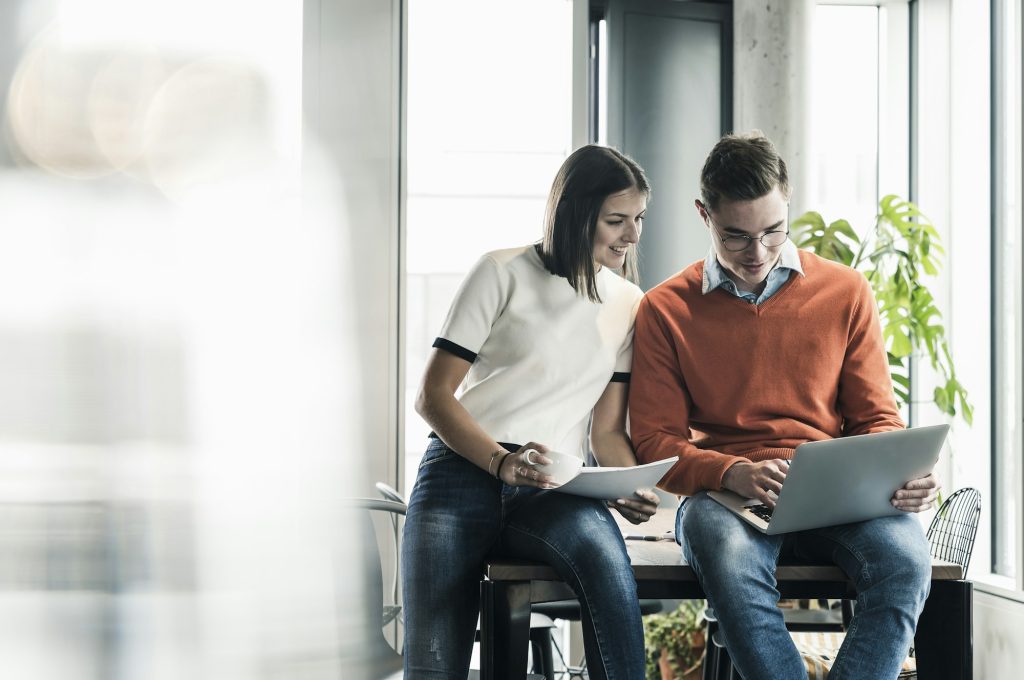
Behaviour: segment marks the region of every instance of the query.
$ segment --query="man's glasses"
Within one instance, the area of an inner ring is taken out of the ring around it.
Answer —
[[[770,231],[763,234],[759,237],[754,237],[747,235],[737,235],[719,236],[726,250],[732,252],[739,252],[747,249],[753,241],[758,240],[766,248],[777,248],[784,244],[788,238],[789,230],[785,231]]]
[[[782,231],[774,230],[766,232],[759,237],[744,235],[723,235],[710,217],[710,213],[705,209],[706,220],[712,225],[726,250],[732,252],[739,252],[747,249],[753,241],[758,240],[766,248],[777,248],[783,245],[789,237],[790,230]],[[788,213],[786,220],[788,224]]]

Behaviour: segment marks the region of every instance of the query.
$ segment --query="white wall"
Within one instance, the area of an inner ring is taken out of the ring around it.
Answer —
[[[978,680],[1014,680],[1020,677],[1024,661],[1024,637],[1021,633],[1024,628],[1024,604],[976,590],[974,598],[974,677]]]

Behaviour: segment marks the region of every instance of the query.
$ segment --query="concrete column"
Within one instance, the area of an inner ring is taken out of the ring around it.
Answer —
[[[805,198],[810,183],[814,181],[811,172],[810,106],[812,29],[815,9],[815,0],[734,0],[734,130],[739,133],[758,128],[772,140],[788,166],[793,193],[790,215],[799,216],[807,209]]]

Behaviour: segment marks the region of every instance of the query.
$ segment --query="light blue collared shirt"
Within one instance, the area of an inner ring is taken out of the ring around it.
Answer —
[[[797,247],[790,239],[783,244],[779,260],[767,276],[765,290],[758,296],[752,292],[740,291],[735,284],[727,275],[724,269],[718,261],[713,245],[704,262],[702,282],[702,293],[707,294],[719,287],[751,303],[760,305],[781,289],[788,280],[792,270],[804,277]]]

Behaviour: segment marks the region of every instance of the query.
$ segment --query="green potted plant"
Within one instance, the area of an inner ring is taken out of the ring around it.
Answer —
[[[701,677],[705,643],[704,600],[685,600],[674,611],[644,616],[644,628],[646,659],[646,677],[650,680],[661,678],[665,680],[695,680]]]
[[[881,199],[873,230],[862,239],[846,220],[839,219],[827,224],[819,212],[807,212],[792,223],[793,239],[798,247],[808,249],[827,259],[845,264],[864,273],[878,302],[882,328],[897,400],[901,407],[910,400],[910,356],[916,352],[927,359],[942,378],[933,393],[933,400],[941,411],[951,416],[960,415],[967,424],[972,424],[973,412],[966,390],[957,378],[941,315],[923,277],[937,275],[942,265],[943,250],[937,231],[915,204],[890,194]]]

